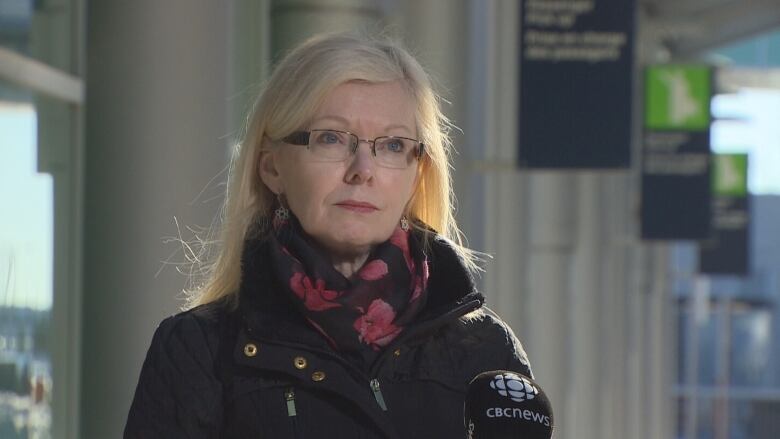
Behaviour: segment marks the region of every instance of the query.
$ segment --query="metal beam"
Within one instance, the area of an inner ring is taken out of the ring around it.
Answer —
[[[641,4],[650,17],[663,19],[669,17],[674,17],[685,16],[689,17],[704,13],[720,8],[731,6],[737,3],[742,4],[747,2],[744,0],[644,0]],[[748,3],[753,0],[747,0]]]
[[[38,93],[75,104],[82,104],[84,100],[84,85],[81,79],[43,63],[5,48],[0,47],[0,78]]]
[[[669,50],[673,58],[680,59],[690,58],[702,52],[780,27],[780,6],[776,0],[756,0],[735,2],[731,1],[725,2],[718,0],[718,6],[705,9],[696,14],[684,14],[685,9],[676,9],[676,7],[659,5],[672,5],[668,2],[658,3],[655,13],[649,12],[649,25],[660,30],[675,30],[671,32],[662,32],[665,36],[664,44]],[[684,4],[693,2],[681,2]]]

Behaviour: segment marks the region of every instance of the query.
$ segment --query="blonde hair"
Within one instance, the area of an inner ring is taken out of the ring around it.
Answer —
[[[454,200],[450,172],[451,141],[449,135],[451,124],[439,107],[439,98],[433,89],[430,78],[418,61],[398,43],[391,40],[352,34],[327,34],[311,38],[295,48],[279,62],[258,98],[248,119],[246,134],[233,152],[229,173],[227,194],[222,211],[219,241],[206,245],[219,245],[217,257],[205,269],[206,282],[188,293],[188,308],[222,299],[236,299],[241,277],[241,258],[245,239],[268,232],[267,221],[277,198],[260,179],[256,167],[265,139],[280,139],[305,126],[327,94],[340,84],[350,81],[382,82],[399,81],[405,85],[416,102],[416,120],[419,139],[425,144],[426,157],[421,162],[417,187],[409,205],[410,223],[421,222],[450,240],[453,248],[472,271],[477,269],[475,253],[464,246],[453,214]]]

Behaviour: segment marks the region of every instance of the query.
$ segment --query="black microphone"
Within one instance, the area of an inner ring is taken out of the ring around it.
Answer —
[[[469,384],[464,407],[464,420],[469,439],[548,439],[552,437],[554,426],[553,414],[550,402],[540,386],[532,379],[519,373],[503,370],[479,373]]]

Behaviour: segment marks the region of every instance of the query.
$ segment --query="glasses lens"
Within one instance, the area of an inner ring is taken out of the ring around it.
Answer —
[[[351,146],[354,141],[349,133],[330,130],[312,130],[309,139],[309,149],[316,158],[323,160],[334,161],[338,161],[346,159],[349,155],[351,151]]]
[[[415,157],[418,144],[415,140],[397,137],[383,137],[376,140],[375,145],[377,162],[384,166],[394,168],[405,168],[414,162]]]

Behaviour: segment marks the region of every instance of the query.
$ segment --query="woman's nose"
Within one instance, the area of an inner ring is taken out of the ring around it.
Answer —
[[[345,178],[348,183],[362,183],[370,180],[373,176],[376,165],[373,155],[373,145],[370,141],[360,140],[354,153],[349,160],[351,160]]]

